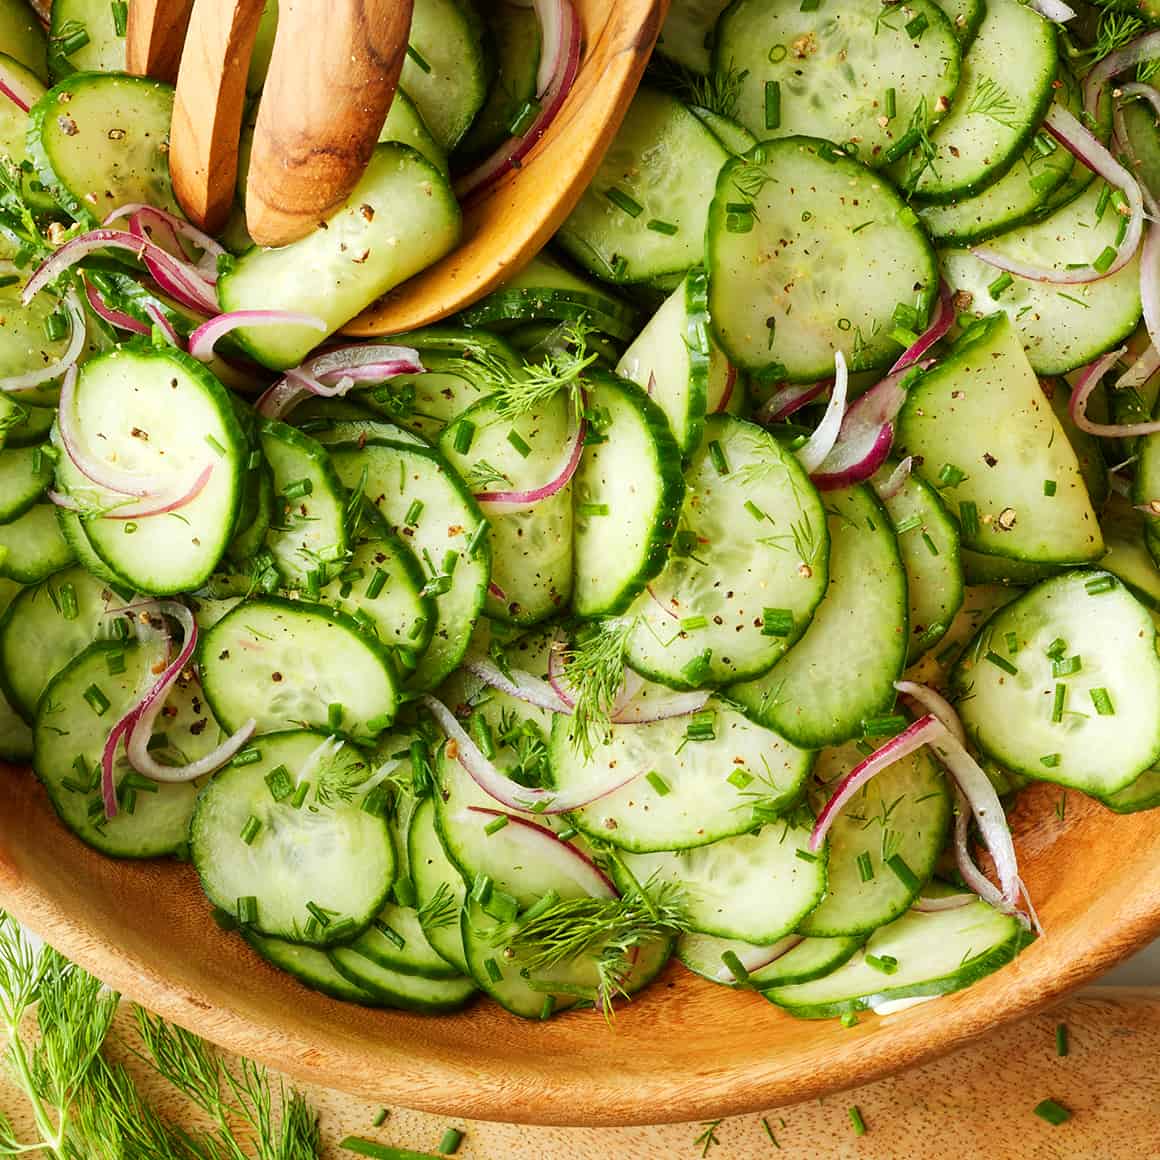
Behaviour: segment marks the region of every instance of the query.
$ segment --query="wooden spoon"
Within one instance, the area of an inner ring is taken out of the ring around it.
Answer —
[[[127,71],[136,75],[149,76],[171,83],[176,81],[192,7],[194,0],[133,0],[128,13],[126,55]]]

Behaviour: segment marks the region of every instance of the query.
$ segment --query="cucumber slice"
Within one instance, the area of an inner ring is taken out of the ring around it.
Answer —
[[[1104,806],[1116,813],[1130,814],[1156,808],[1160,803],[1160,769],[1153,768],[1145,772],[1127,786],[1115,793],[1097,798]]]
[[[63,209],[85,225],[96,226],[114,209],[129,203],[145,203],[180,215],[170,181],[168,159],[169,131],[173,108],[173,87],[150,79],[111,73],[88,72],[71,75],[51,89],[32,107],[28,141],[28,152],[46,189]]]
[[[377,145],[358,185],[325,225],[294,243],[275,249],[253,248],[219,278],[218,291],[223,312],[254,308],[291,310],[318,316],[327,324],[325,334],[306,326],[278,326],[237,330],[233,337],[258,361],[276,370],[295,366],[316,345],[389,290],[446,254],[458,242],[461,224],[459,207],[444,176],[416,151],[395,142]]]
[[[1019,596],[1019,591],[1000,584],[983,584],[966,587],[962,608],[954,620],[937,652],[928,653],[907,672],[907,679],[942,687],[952,666],[972,643],[979,643],[978,630],[996,611]]]
[[[113,572],[95,552],[87,536],[84,523],[76,513],[59,507],[55,513],[61,534],[79,565],[96,578],[123,591],[131,592],[132,588],[124,578]]]
[[[352,618],[324,606],[267,597],[243,602],[223,617],[202,639],[200,665],[206,696],[219,721],[231,733],[253,717],[259,733],[300,726],[327,728],[361,740],[369,740],[391,725],[398,704],[398,691],[389,659]]]
[[[879,0],[848,0],[839,6],[820,4],[801,9],[800,0],[739,0],[728,8],[717,28],[713,58],[718,75],[731,71],[738,77],[737,118],[761,139],[803,135],[851,145],[854,154],[873,167],[893,161],[944,116],[960,82],[960,46],[951,22],[933,0],[908,0],[904,8],[884,9]],[[894,110],[883,107],[887,90],[894,94]]]
[[[706,740],[688,738],[689,718],[677,718],[636,725],[612,725],[588,759],[575,742],[568,717],[558,715],[552,728],[551,763],[555,787],[570,794],[607,780],[609,769],[626,776],[636,771],[637,779],[572,814],[573,824],[590,837],[636,853],[696,847],[751,830],[757,825],[772,820],[795,804],[813,763],[811,753],[795,748],[774,732],[753,724],[726,702],[710,698],[697,721],[712,721],[712,737]]]
[[[757,832],[733,837],[687,851],[621,855],[622,862],[639,882],[676,882],[684,891],[689,930],[768,946],[793,930],[821,899],[826,883],[826,852],[811,856],[807,848],[810,828],[786,820],[767,825]]]
[[[45,33],[30,5],[23,0],[0,0],[0,44],[4,45],[5,52],[34,73],[40,79],[45,82],[49,80],[46,56],[47,48]]]
[[[964,58],[958,90],[948,115],[929,136],[930,150],[920,147],[891,170],[901,186],[926,202],[943,204],[976,194],[1000,179],[1018,159],[1044,117],[1052,100],[1058,65],[1055,25],[1018,0],[986,0],[986,11],[978,32]]]
[[[401,906],[388,901],[367,930],[349,944],[349,948],[381,967],[404,974],[417,975],[429,979],[455,979],[463,973],[448,964],[429,942],[414,908]]]
[[[570,482],[551,496],[515,511],[498,504],[483,504],[491,541],[492,569],[485,612],[490,616],[520,624],[533,624],[552,616],[568,604],[573,588],[573,486]],[[525,414],[508,418],[487,397],[469,408],[444,430],[439,442],[439,449],[475,494],[535,490],[556,479],[573,445],[576,421],[566,392],[561,392]]]
[[[713,133],[674,96],[648,88],[639,89],[616,136],[590,185],[556,237],[560,244],[574,258],[599,277],[617,283],[641,282],[663,274],[687,270],[703,261],[705,228],[716,175],[730,155]]]
[[[356,952],[352,948],[340,947],[330,951],[328,956],[335,970],[354,985],[369,991],[380,1005],[428,1014],[447,1013],[461,1009],[476,992],[475,984],[467,978],[441,979],[430,979],[389,969]]]
[[[911,211],[884,178],[850,159],[830,143],[807,138],[786,138],[762,144],[745,158],[731,160],[720,173],[708,228],[709,308],[714,330],[724,352],[737,366],[777,379],[808,383],[833,376],[835,351],[843,350],[853,371],[874,369],[890,363],[900,351],[892,335],[895,308],[902,303],[925,318],[933,306],[939,280],[934,252]]]
[[[581,617],[594,617],[623,611],[665,566],[685,492],[680,470],[680,453],[662,410],[635,384],[607,375],[593,375],[589,380],[587,407],[600,440],[589,439],[572,482],[575,564],[573,609]]]
[[[890,708],[895,698],[894,681],[900,677],[907,656],[907,579],[890,519],[869,486],[860,486],[826,493],[830,546],[829,587],[802,639],[760,679],[730,687],[729,696],[737,700],[748,715],[802,747],[816,749],[861,735],[866,720]]]
[[[16,520],[6,524],[0,524],[0,576],[29,585],[38,583],[53,573],[69,566],[75,559],[72,549],[62,536],[53,504],[40,504],[31,508]]]
[[[750,972],[746,984],[758,989],[812,980],[828,973],[847,961],[865,940],[856,937],[804,939],[791,935],[770,946],[769,951],[777,955],[776,959],[760,969]],[[729,951],[741,955],[753,950],[753,944],[701,934],[687,933],[678,940],[676,953],[681,962],[693,972],[713,982],[735,987],[740,985],[723,962],[722,956]]]
[[[962,535],[963,547],[1041,565],[1096,560],[1104,553],[1098,526],[1074,453],[1029,366],[1014,328],[1001,313],[975,324],[945,359],[911,386],[897,426],[897,447],[922,458],[917,473],[958,509],[962,522],[963,504],[972,505]]]
[[[1160,610],[1160,570],[1146,546],[1146,518],[1116,496],[1101,519],[1101,527],[1108,552],[1099,562],[1101,567],[1116,576],[1141,603],[1154,610]]]
[[[57,460],[58,485],[82,506],[86,534],[97,554],[138,591],[166,595],[197,589],[208,579],[230,540],[238,510],[247,445],[227,392],[203,365],[173,347],[123,347],[85,362],[76,384],[76,421],[94,455],[108,466],[160,475],[188,488],[209,467],[209,475],[200,491],[174,515],[162,514],[130,520],[116,518],[117,507],[125,504],[125,496],[103,490],[83,476],[62,451]]]
[[[749,152],[758,142],[758,138],[736,120],[708,109],[694,105],[690,107],[692,112],[706,125],[728,151],[735,156],[741,156]]]
[[[974,38],[985,14],[985,0],[935,0],[951,21],[961,45],[966,49]]]
[[[730,0],[675,0],[670,6],[656,46],[656,54],[699,75],[709,75],[712,66],[711,51],[719,16],[730,5]]]
[[[52,481],[54,460],[50,449],[39,446],[21,448],[6,448],[0,451],[0,524],[7,524],[17,519],[38,503]]]
[[[445,150],[435,139],[414,102],[401,87],[396,92],[379,138],[380,142],[396,142],[413,148],[442,173],[445,178],[449,176],[449,166]]]
[[[0,664],[0,760],[23,763],[30,761],[33,754],[33,735],[28,723],[15,709],[7,692],[5,677],[11,674],[9,663]],[[5,614],[12,603],[24,589],[15,581],[0,578],[0,650],[3,649]]]
[[[388,828],[381,814],[363,809],[363,791],[371,771],[358,751],[318,732],[296,731],[263,736],[254,744],[260,758],[243,765],[232,764],[218,774],[199,795],[190,830],[190,855],[210,902],[231,914],[240,914],[239,899],[249,899],[254,907],[244,924],[263,934],[326,947],[365,930],[383,905],[395,875],[395,858]],[[288,795],[276,797],[269,780],[280,776],[291,789]],[[294,804],[302,784],[309,786],[302,803]]]
[[[252,930],[244,930],[243,936],[248,944],[267,962],[294,977],[308,987],[339,1000],[367,1006],[381,1005],[377,997],[339,973],[324,950],[262,935]]]
[[[117,7],[107,0],[54,0],[51,11],[49,59],[53,77],[64,78],[77,71],[126,72],[125,9],[120,9],[120,26],[118,31]]]
[[[1100,440],[1077,426],[1071,416],[1070,409],[1071,388],[1065,379],[1041,379],[1041,387],[1048,400],[1076,455],[1082,477],[1094,507],[1101,509],[1109,497],[1109,464],[1105,461]],[[1090,418],[1100,421],[1106,421],[1106,408],[1102,419],[1096,410],[1097,404],[1089,402],[1088,413]]]
[[[874,933],[866,944],[843,966],[816,981],[766,990],[765,998],[800,1018],[825,1018],[865,1010],[887,1000],[947,994],[963,988],[1010,962],[1031,938],[1015,918],[1001,914],[980,899],[955,909],[928,913],[911,911]],[[880,966],[892,959],[898,966],[891,974],[884,973]]]
[[[41,292],[25,306],[21,300],[25,278],[17,281],[0,288],[0,376],[7,377],[39,369],[49,363],[60,363],[72,337],[68,327],[60,337],[53,339],[47,337],[50,318],[61,310],[60,300],[50,291]],[[18,404],[56,405],[56,390],[49,382],[42,388],[19,392]]]
[[[865,935],[893,920],[908,909],[933,872],[946,844],[951,816],[951,794],[942,770],[924,749],[882,771],[839,814],[827,837],[829,850],[827,892],[820,905],[798,926],[799,934],[827,937]],[[820,810],[843,776],[863,760],[863,753],[855,744],[823,752],[816,770],[817,786],[813,804]]]
[[[484,28],[471,0],[414,0],[408,49],[399,83],[417,105],[424,121],[444,151],[449,154],[465,135],[487,98],[489,69],[483,46]]]
[[[0,436],[0,448],[20,448],[39,445],[47,441],[55,418],[55,408],[47,406],[23,406],[10,396],[5,396],[0,402]]]
[[[894,529],[907,579],[909,642],[906,663],[911,664],[942,639],[963,604],[964,595],[958,523],[949,513],[938,492],[923,480],[911,474],[892,497],[881,499]],[[892,463],[884,466],[872,481],[880,493],[896,467]]]
[[[27,158],[26,140],[28,123],[28,116],[22,107],[14,101],[6,99],[0,110],[0,154],[7,156],[17,165],[23,165]],[[46,87],[34,72],[7,53],[0,53],[0,63],[8,75],[19,82],[29,94],[38,98],[44,94]],[[36,203],[40,200],[25,180],[24,191],[35,208],[40,208]],[[10,256],[19,247],[8,238],[4,238],[5,256]],[[0,31],[0,44],[8,45]],[[0,28],[3,21],[3,13],[0,11]]]
[[[408,684],[415,689],[432,688],[460,663],[485,599],[490,571],[490,550],[484,517],[456,474],[437,453],[429,448],[375,440],[362,446],[338,445],[331,449],[333,463],[341,481],[351,490],[360,489],[376,505],[390,529],[400,536],[424,566],[425,594],[434,597],[437,612],[433,636]]]
[[[952,675],[952,685],[967,732],[987,755],[1014,772],[1106,796],[1125,787],[1160,758],[1160,661],[1156,654],[1156,630],[1148,611],[1108,572],[1070,572],[1042,583],[997,613],[981,630],[979,644],[960,659]]]
[[[99,771],[102,752],[112,726],[124,716],[156,680],[152,667],[159,660],[157,651],[129,642],[95,642],[66,666],[50,683],[40,699],[34,728],[35,738],[34,767],[61,819],[82,841],[108,855],[120,858],[151,858],[172,854],[185,844],[198,788],[192,783],[163,784],[147,782],[133,772],[122,752],[113,766],[120,809],[115,819],[105,818]]]
[[[247,468],[244,488],[233,535],[227,548],[226,555],[230,560],[239,563],[249,560],[261,550],[274,520],[275,512],[275,498],[272,472],[265,463],[260,463],[256,468]]]
[[[461,875],[446,854],[436,828],[436,808],[433,800],[429,797],[422,800],[412,814],[408,835],[408,858],[411,876],[416,890],[419,918],[424,934],[443,959],[464,974],[469,973],[463,942],[460,916],[466,896],[466,889]]]
[[[674,550],[665,569],[628,611],[637,622],[628,640],[626,660],[638,672],[675,687],[692,688],[747,679],[765,673],[802,636],[825,593],[828,581],[829,537],[822,500],[793,455],[760,427],[722,414],[707,419],[704,442],[688,468],[686,500]]]
[[[1060,565],[1040,563],[987,554],[964,548],[961,554],[965,582],[971,585],[984,585],[999,584],[1026,587],[1059,573],[1061,569]]]
[[[940,257],[948,283],[957,294],[969,295],[976,316],[1001,309],[1012,319],[1037,374],[1060,375],[1089,363],[1136,330],[1141,312],[1139,258],[1135,256],[1123,269],[1107,278],[1080,286],[1053,285],[1015,277],[1009,286],[996,268],[963,251],[945,251]],[[1081,196],[1043,220],[1001,235],[988,245],[1009,258],[1059,270],[1078,262],[1096,261],[1109,245],[1114,248],[1120,216],[1109,204],[1101,216],[1100,201],[1107,184],[1097,180]]]

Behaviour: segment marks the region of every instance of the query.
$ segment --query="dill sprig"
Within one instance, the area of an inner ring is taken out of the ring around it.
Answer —
[[[636,625],[635,617],[594,622],[579,630],[570,648],[563,650],[562,660],[574,705],[571,727],[572,742],[587,758],[591,758],[595,745],[607,735],[610,726],[609,713],[622,685],[625,674],[625,655],[629,639]]]
[[[653,55],[648,68],[649,80],[676,96],[685,103],[736,121],[744,73],[731,63],[725,70],[712,69],[708,75],[699,75],[685,66],[659,54]]]
[[[1109,7],[1102,12],[1097,23],[1095,38],[1091,45],[1081,49],[1075,55],[1076,61],[1086,66],[1093,66],[1108,56],[1124,47],[1146,30],[1147,26],[1139,16]]]
[[[0,232],[13,240],[32,257],[39,259],[47,256],[52,248],[42,234],[31,209],[25,199],[23,183],[25,173],[9,156],[0,156]]]
[[[464,476],[465,483],[474,491],[499,490],[512,487],[510,478],[487,460],[480,460],[474,463],[467,470]]]
[[[457,922],[461,907],[450,886],[445,882],[441,882],[435,892],[418,910],[418,919],[424,931],[431,931],[445,928]]]

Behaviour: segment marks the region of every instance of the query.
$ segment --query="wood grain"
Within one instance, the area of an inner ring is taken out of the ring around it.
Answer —
[[[192,223],[213,234],[221,231],[226,225],[235,198],[240,134],[245,102],[247,72],[265,0],[195,0],[178,73],[170,140],[170,167],[175,196]]]
[[[786,1108],[726,1120],[715,1129],[719,1144],[709,1151],[710,1160],[748,1160],[761,1157],[857,1157],[861,1160],[929,1160],[937,1156],[962,1160],[1076,1160],[1153,1160],[1160,1150],[1160,990],[1099,988],[1075,997],[1048,1012],[1003,1029],[947,1058],[856,1090]],[[393,1108],[381,1129],[372,1126],[382,1102],[310,1086],[307,1097],[322,1113],[325,1160],[351,1156],[337,1146],[348,1133],[398,1147],[434,1152],[448,1126],[466,1131],[458,1160],[645,1160],[697,1158],[698,1124],[611,1129],[531,1127],[470,1121]],[[127,1011],[123,1009],[110,1042],[111,1053],[131,1067],[144,1089],[170,1119],[191,1128],[201,1126],[196,1113],[128,1051],[138,1043]],[[1034,1117],[1032,1108],[1043,1098],[1053,1098],[1075,1113],[1067,1124],[1053,1128]],[[0,1111],[21,1112],[22,1102],[0,1074]],[[1062,1021],[1068,1026],[1070,1050],[1066,1059],[1055,1055],[1055,1026]],[[853,1136],[848,1107],[857,1106],[869,1129],[863,1138]],[[780,1147],[774,1146],[761,1123],[763,1114]],[[32,1124],[16,1115],[19,1131],[30,1132]]]
[[[580,199],[620,125],[646,64],[668,8],[668,0],[573,0],[584,29],[584,52],[577,80],[552,126],[518,171],[508,174],[485,198],[465,210],[463,242],[454,252],[374,305],[346,328],[345,333],[362,337],[398,333],[435,322],[476,301],[528,263],[550,239]]]
[[[296,1078],[385,1102],[482,1119],[565,1125],[623,1125],[728,1115],[828,1094],[937,1057],[1051,1003],[1160,934],[1160,812],[1118,818],[1075,792],[1059,812],[1061,790],[1040,784],[1022,794],[1012,817],[1023,873],[1047,933],[1012,964],[967,990],[886,1018],[868,1017],[848,1031],[834,1021],[798,1022],[750,994],[724,992],[671,965],[661,980],[621,1012],[612,1032],[591,1012],[540,1023],[523,1022],[482,1001],[457,1016],[433,1018],[347,1006],[311,992],[259,961],[240,940],[217,929],[191,867],[179,864],[114,862],[86,848],[59,825],[42,791],[27,772],[0,768],[0,905],[120,991],[219,1044],[277,1067]]]
[[[412,9],[411,0],[327,0],[324,19],[316,0],[283,0],[269,69],[257,116],[246,194],[246,219],[251,236],[262,245],[282,245],[306,234],[346,199],[362,174],[380,134],[404,61]]]
[[[126,56],[128,72],[172,83],[177,79],[187,29],[194,0],[130,0],[126,33]]]

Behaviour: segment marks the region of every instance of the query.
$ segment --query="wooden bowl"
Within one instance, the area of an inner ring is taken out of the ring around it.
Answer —
[[[438,321],[474,302],[513,275],[545,246],[578,202],[621,124],[663,23],[669,0],[573,0],[584,29],[584,48],[577,80],[552,124],[518,171],[508,173],[484,198],[465,209],[462,242],[451,254],[375,304],[343,330],[351,336],[377,336],[402,332]]]
[[[1023,873],[1047,933],[1012,964],[963,992],[883,1018],[864,1015],[857,1027],[794,1020],[752,994],[733,992],[696,979],[677,965],[620,1014],[612,1030],[594,1013],[566,1015],[544,1024],[521,1021],[484,1000],[456,1016],[428,1017],[347,1006],[312,992],[260,961],[240,939],[218,930],[191,868],[171,862],[135,863],[106,860],[66,833],[31,774],[0,766],[0,905],[125,995],[217,1043],[298,1077],[384,1102],[470,1118],[563,1125],[618,1125],[720,1117],[818,1096],[933,1058],[1050,1002],[1092,978],[1160,933],[1160,811],[1119,818],[1077,793],[1069,793],[1062,819],[1056,809],[1064,791],[1041,784],[1022,794],[1013,818]]]

